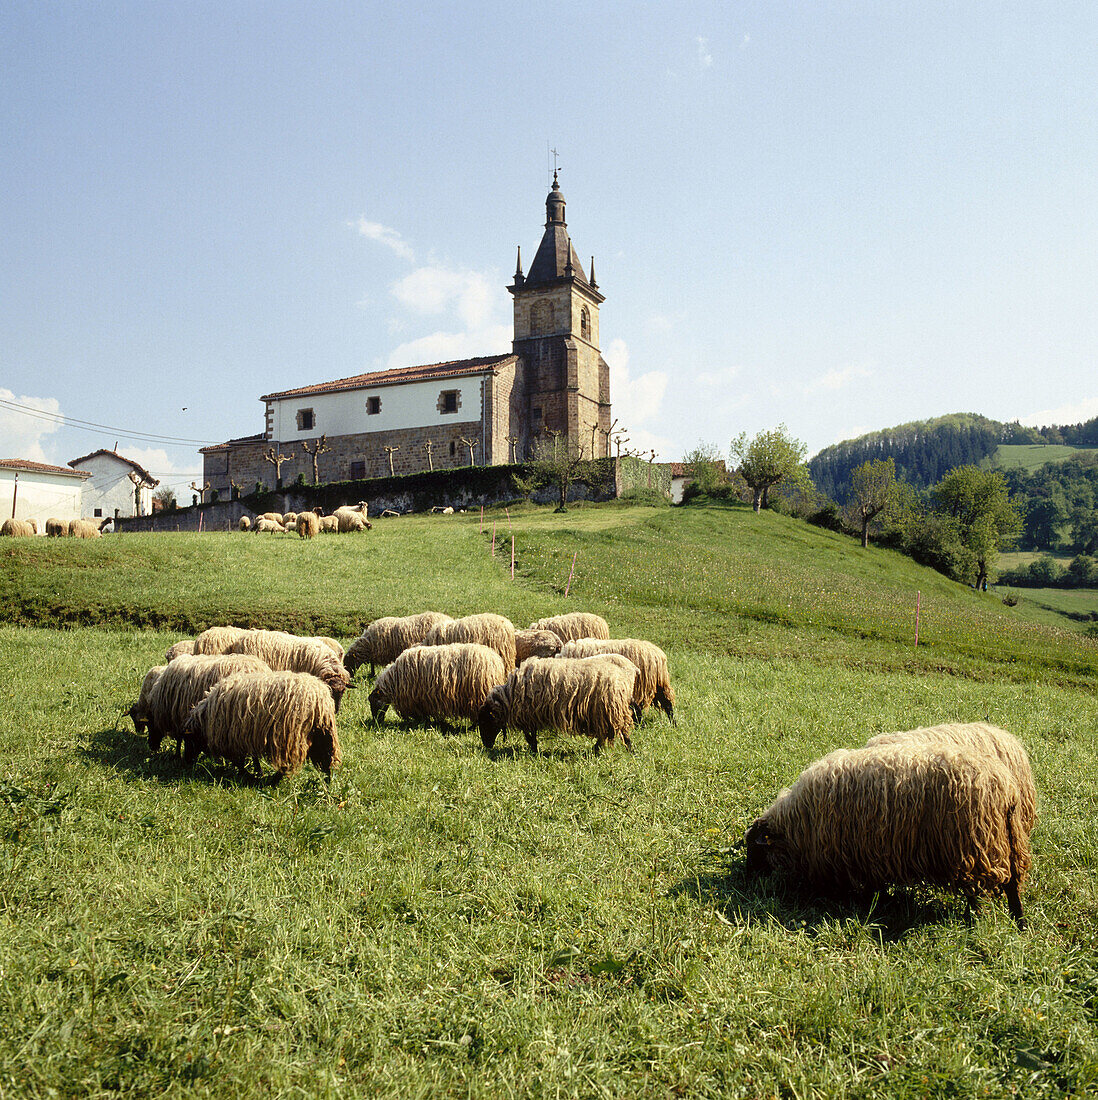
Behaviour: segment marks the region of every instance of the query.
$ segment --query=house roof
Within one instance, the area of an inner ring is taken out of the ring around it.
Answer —
[[[87,471],[75,471],[71,469],[24,459],[0,459],[0,468],[55,474],[85,478],[92,477],[91,473]]]
[[[69,461],[68,465],[74,469],[87,460],[100,456],[105,456],[116,459],[129,466],[141,476],[142,480],[150,489],[160,484],[159,480],[154,478],[145,468],[135,461],[124,456],[113,450],[100,448],[88,454]]]
[[[244,446],[261,442],[267,440],[266,434],[259,433],[245,437],[237,437],[221,443],[199,448],[199,452],[203,454],[218,451],[231,449],[233,447]]]
[[[391,385],[481,374],[496,370],[505,363],[518,358],[511,353],[499,355],[370,372],[333,381],[263,395],[260,400],[267,401]]]

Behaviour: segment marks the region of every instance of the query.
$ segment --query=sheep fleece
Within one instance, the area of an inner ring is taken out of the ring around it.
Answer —
[[[449,616],[439,612],[429,611],[403,617],[386,616],[371,622],[349,648],[345,658],[345,666],[351,674],[366,663],[376,666],[389,664],[408,648],[420,644],[433,629],[440,624],[452,621]]]
[[[479,643],[495,650],[503,659],[508,670],[515,668],[515,628],[510,620],[500,615],[491,613],[482,613],[468,616],[440,624],[430,631],[424,639],[422,645],[434,646],[458,642]]]
[[[473,643],[453,643],[441,646],[418,646],[405,651],[379,675],[371,700],[390,705],[406,720],[422,720],[434,718],[474,718],[492,690],[507,679],[508,671],[500,655],[488,647]]]
[[[651,705],[658,695],[666,699],[669,706],[674,704],[674,692],[671,685],[666,654],[656,644],[640,639],[606,639],[584,638],[565,643],[560,652],[561,657],[588,657],[600,654],[619,654],[627,658],[636,666],[638,671],[634,702],[643,709]]]
[[[609,626],[605,619],[592,613],[582,612],[572,612],[536,621],[530,625],[529,630],[549,630],[558,635],[563,642],[584,638],[610,639]]]

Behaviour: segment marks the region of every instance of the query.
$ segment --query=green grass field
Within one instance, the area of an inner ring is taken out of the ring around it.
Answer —
[[[1005,468],[1021,468],[1031,472],[1050,462],[1062,462],[1077,453],[1094,450],[1094,448],[1047,444],[1041,445],[1000,445],[991,459],[991,464]]]
[[[0,550],[0,743],[0,866],[0,1097],[94,1096],[977,1097],[1092,1095],[1098,1087],[1098,785],[1098,644],[1076,631],[1045,626],[901,558],[777,515],[742,508],[652,509],[606,506],[496,514],[497,558],[476,517],[405,517],[358,536],[313,541],[234,534],[117,536],[99,541],[4,540]],[[349,692],[339,718],[345,760],[329,787],[309,769],[272,790],[241,786],[228,769],[206,762],[187,772],[169,752],[154,757],[119,716],[170,642],[209,623],[232,621],[353,637],[373,616],[424,609],[501,611],[519,622],[579,607],[605,614],[617,634],[648,637],[669,651],[679,727],[649,713],[636,732],[634,754],[547,737],[537,758],[512,744],[490,758],[473,730],[371,723],[364,691]],[[1014,731],[1030,749],[1041,798],[1024,934],[993,899],[970,920],[962,900],[941,891],[897,891],[859,905],[814,899],[775,879],[748,882],[736,844],[752,819],[811,759],[884,730],[985,717]],[[919,645],[914,648],[915,593],[921,593]],[[516,540],[516,579],[509,578],[511,527]]]

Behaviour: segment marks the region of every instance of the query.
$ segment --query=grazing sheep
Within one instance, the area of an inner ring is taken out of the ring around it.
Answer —
[[[228,652],[233,644],[246,634],[251,633],[249,629],[226,625],[211,627],[199,634],[194,640],[193,653],[197,655],[216,655]]]
[[[283,514],[281,518],[282,525],[288,530],[296,528],[298,513],[290,511]]]
[[[331,692],[337,712],[350,679],[341,660],[326,643],[278,631],[257,630],[247,632],[229,647],[228,653],[245,653],[258,657],[274,670],[308,673],[323,681]]]
[[[9,537],[33,537],[36,533],[29,521],[8,518],[4,520],[0,527],[0,536]]]
[[[543,630],[515,630],[516,650],[516,665],[520,665],[530,657],[555,657],[560,651],[563,643],[559,635],[551,631]]]
[[[137,701],[130,708],[128,713],[134,723],[135,731],[138,735],[143,735],[148,727],[150,719],[150,699],[152,691],[160,676],[166,669],[167,665],[159,665],[152,668],[145,674]]]
[[[68,525],[68,536],[83,539],[93,539],[102,537],[101,531],[97,525],[89,520],[71,520]]]
[[[276,523],[280,526],[283,526],[283,514],[274,512],[266,512],[255,515],[256,521],[263,519]]]
[[[213,686],[229,676],[239,673],[269,673],[270,669],[263,661],[255,657],[237,654],[212,656],[180,656],[166,666],[150,690],[148,705],[148,735],[150,750],[158,751],[165,735],[181,740],[184,726],[192,708],[202,699]]]
[[[522,730],[531,751],[537,752],[537,731],[547,729],[588,736],[595,739],[595,753],[619,736],[630,749],[633,718],[631,706],[636,670],[611,660],[553,659],[530,658],[511,674],[506,682],[492,691],[478,714],[478,724],[483,744],[488,750],[494,746],[497,736],[510,725]]]
[[[438,645],[456,642],[471,642],[486,645],[500,654],[509,670],[515,668],[515,630],[511,621],[503,616],[491,613],[480,613],[438,624],[424,637],[422,645]]]
[[[452,621],[449,615],[429,611],[405,617],[382,617],[369,624],[360,636],[350,646],[344,659],[345,668],[351,676],[364,664],[369,662],[371,677],[376,667],[389,664],[407,649],[422,642],[435,626]]]
[[[404,651],[380,674],[369,699],[373,720],[380,722],[391,704],[403,719],[417,721],[433,719],[475,719],[491,690],[507,680],[508,672],[502,658],[496,651],[475,643],[455,643],[441,646],[415,646]]]
[[[186,639],[177,642],[168,648],[165,655],[165,661],[169,663],[179,656],[188,655],[193,655],[195,652],[195,640],[191,639]]]
[[[339,533],[345,533],[373,529],[368,520],[368,502],[361,502],[355,507],[345,505],[336,509],[333,514],[337,521]]]
[[[878,735],[867,740],[867,747],[914,742],[944,745],[967,749],[993,756],[1004,764],[1012,774],[1020,792],[1019,819],[1021,827],[1028,836],[1036,822],[1036,786],[1028,754],[1020,741],[1007,731],[987,723],[954,723]]]
[[[1011,916],[1023,928],[1020,890],[1031,862],[1028,831],[1022,825],[1022,795],[1010,770],[996,756],[939,743],[913,741],[836,751],[810,765],[749,828],[745,839],[748,873],[777,869],[820,890],[871,891],[890,885],[929,884],[963,891],[971,903],[979,893],[1006,892]]]
[[[314,636],[306,640],[309,640],[319,643],[333,651],[339,658],[341,662],[344,657],[344,650],[341,644],[336,639],[326,636]]]
[[[331,695],[315,677],[301,672],[265,672],[237,674],[219,682],[192,710],[184,728],[184,762],[192,765],[201,752],[227,759],[246,775],[246,758],[267,760],[276,770],[271,782],[276,785],[284,775],[296,773],[308,759],[330,779],[332,769],[342,762],[337,731],[335,709]]]
[[[566,643],[560,650],[560,657],[585,657],[597,654],[619,653],[637,665],[638,674],[634,701],[641,713],[653,703],[665,712],[670,721],[674,724],[674,691],[670,682],[667,658],[663,650],[650,642],[638,639],[603,639],[585,638]]]
[[[64,537],[67,533],[67,525],[65,521],[51,517],[46,520],[45,528],[47,537]]]
[[[296,518],[296,530],[300,538],[305,539],[312,539],[319,533],[320,527],[320,521],[318,516],[313,512],[302,512]]]
[[[338,533],[339,529],[337,516],[332,515],[328,516],[323,516],[319,517],[319,529],[320,533]]]
[[[242,515],[238,522],[238,529],[244,532],[248,531],[252,525],[252,520],[246,515]]]
[[[258,517],[255,522],[252,528],[254,533],[286,533],[286,529],[277,521],[263,517]]]
[[[573,612],[536,621],[530,625],[529,630],[549,630],[559,635],[563,642],[584,638],[610,639],[610,631],[606,620],[595,614],[583,612]]]

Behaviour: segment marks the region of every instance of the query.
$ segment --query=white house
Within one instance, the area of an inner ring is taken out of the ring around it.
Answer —
[[[35,519],[40,534],[45,534],[45,520],[54,518],[67,522],[81,517],[82,488],[91,476],[87,471],[77,471],[24,459],[2,459],[0,463],[0,518],[12,517],[26,520]]]
[[[152,510],[152,491],[159,483],[144,467],[112,450],[98,449],[90,454],[71,460],[69,466],[90,475],[90,481],[86,484],[83,495],[83,517],[97,520],[150,514]]]

